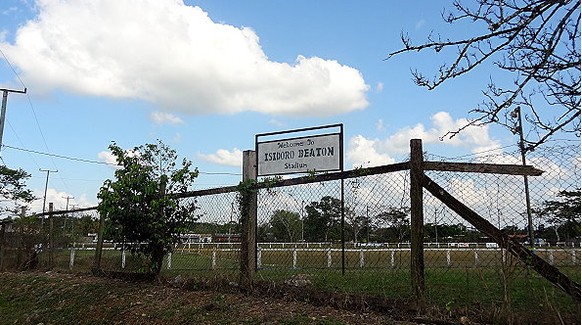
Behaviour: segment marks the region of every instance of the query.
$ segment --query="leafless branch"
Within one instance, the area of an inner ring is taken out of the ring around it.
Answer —
[[[451,25],[462,21],[483,22],[489,27],[482,33],[462,39],[450,40],[432,32],[424,43],[414,44],[406,33],[401,34],[402,48],[388,54],[387,59],[406,53],[430,50],[440,53],[447,49],[452,49],[456,52],[451,61],[439,66],[431,79],[422,72],[412,68],[413,81],[418,85],[431,90],[449,80],[468,73],[478,66],[489,62],[498,68],[497,73],[508,73],[514,76],[513,86],[498,87],[492,79],[483,92],[485,100],[474,108],[467,110],[471,114],[477,114],[464,127],[448,132],[445,136],[453,137],[468,127],[496,123],[513,130],[514,122],[507,118],[509,113],[518,105],[529,110],[524,114],[532,137],[525,140],[531,150],[548,141],[555,134],[565,132],[580,136],[580,0],[475,0],[475,5],[465,5],[459,0],[454,0],[450,12],[442,14],[443,20]]]

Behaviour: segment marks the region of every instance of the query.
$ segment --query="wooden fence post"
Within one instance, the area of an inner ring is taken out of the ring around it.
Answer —
[[[92,269],[93,274],[99,274],[102,272],[101,269],[102,254],[103,244],[103,238],[105,222],[105,215],[102,213],[100,213],[99,225],[97,241],[97,245],[96,247],[94,261]]]
[[[6,271],[5,270],[5,265],[6,265],[5,261],[6,239],[5,240],[6,232],[6,227],[7,223],[5,222],[0,222],[0,272]]]
[[[410,177],[411,231],[411,278],[413,293],[415,295],[418,311],[421,312],[424,308],[424,293],[425,289],[424,266],[423,235],[423,227],[424,223],[423,216],[423,188],[422,184],[424,172],[423,169],[423,156],[422,143],[420,139],[412,139],[410,142],[411,153],[410,164]]]
[[[244,201],[242,202],[241,217],[241,240],[240,263],[240,286],[248,290],[252,288],[252,284],[257,264],[256,255],[256,239],[257,207],[257,195],[256,188],[248,186],[244,185],[245,193],[239,193]],[[251,150],[243,151],[243,183],[256,180],[257,176],[256,169],[256,152]]]
[[[54,266],[54,249],[55,251],[54,242],[54,223],[53,208],[53,204],[51,201],[49,204],[49,245],[48,243],[49,249],[49,269],[52,269]]]

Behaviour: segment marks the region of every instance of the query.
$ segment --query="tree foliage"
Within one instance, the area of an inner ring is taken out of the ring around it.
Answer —
[[[345,214],[346,224],[352,234],[354,243],[364,240],[369,242],[370,233],[374,231],[376,227],[372,218],[364,215],[358,215],[346,208]]]
[[[273,236],[275,241],[290,242],[294,242],[298,241],[301,237],[302,226],[301,221],[299,214],[294,212],[282,210],[278,210],[273,213],[270,219],[269,223],[271,228],[271,232]]]
[[[440,66],[433,77],[428,77],[417,70],[413,70],[413,78],[416,84],[432,90],[446,81],[468,73],[486,61],[493,62],[498,74],[509,73],[514,80],[510,86],[491,80],[483,91],[485,98],[481,104],[469,111],[477,115],[460,129],[450,131],[446,136],[454,136],[469,126],[496,123],[518,132],[514,111],[517,107],[526,112],[525,117],[532,131],[526,138],[525,150],[533,150],[559,132],[574,133],[580,137],[580,0],[475,0],[475,5],[466,5],[457,0],[452,4],[452,10],[443,14],[443,19],[450,24],[461,24],[469,21],[475,26],[483,26],[482,32],[472,36],[454,40],[438,35],[430,35],[425,43],[413,44],[408,35],[403,33],[401,37],[403,48],[389,54],[388,58],[404,53],[431,50],[438,52],[456,51],[451,61]]]
[[[198,174],[197,169],[191,170],[192,163],[185,159],[178,163],[176,152],[160,141],[156,144],[148,144],[136,147],[130,151],[124,150],[115,143],[110,144],[109,148],[115,157],[120,168],[115,171],[115,180],[106,180],[98,193],[99,202],[98,211],[106,216],[109,236],[113,239],[124,243],[132,252],[142,254],[150,260],[150,267],[152,272],[159,273],[164,255],[178,242],[180,233],[196,218],[194,214],[195,206],[193,201],[180,200],[171,194],[186,192]]]
[[[580,189],[573,191],[567,191],[565,190],[558,193],[558,200],[549,200],[544,202],[541,208],[534,210],[534,213],[538,214],[550,228],[552,228],[558,242],[564,239],[568,241],[574,238],[580,237],[581,230],[581,194]]]
[[[329,196],[325,196],[318,202],[312,202],[305,207],[307,214],[304,227],[305,229],[305,239],[311,241],[324,241],[337,240],[341,239],[341,200]]]
[[[409,208],[390,207],[387,209],[377,214],[376,219],[379,225],[383,226],[380,230],[380,238],[386,241],[395,242],[399,243],[410,239],[410,221],[408,216],[410,212]]]
[[[31,190],[27,189],[25,182],[31,175],[21,169],[12,169],[5,166],[0,166],[0,195],[2,202],[2,206],[0,209],[1,212],[17,215],[20,213],[20,207],[29,203],[35,199]]]

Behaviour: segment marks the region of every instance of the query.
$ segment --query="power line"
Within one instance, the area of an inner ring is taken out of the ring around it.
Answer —
[[[37,154],[51,157],[69,160],[87,163],[99,164],[104,165],[113,166],[117,166],[114,164],[109,163],[102,161],[92,160],[88,159],[72,157],[68,156],[50,153],[38,151],[30,149],[19,148],[17,147],[6,145],[2,145],[2,147],[25,152]]]
[[[30,94],[26,92],[26,85],[4,52],[0,47],[0,52],[8,65],[24,89],[24,93],[25,93],[33,116],[38,130],[41,137],[43,141],[46,151],[50,151],[47,142],[46,138],[43,132],[38,119],[34,105],[31,98]],[[55,161],[51,159],[54,167],[57,168]],[[66,185],[63,181],[63,185],[68,188],[67,183]]]
[[[24,93],[26,94],[28,100],[29,106],[30,107],[35,121],[40,134],[45,146],[46,150],[49,151],[46,139],[43,133],[38,120],[34,106],[31,99],[30,94],[25,91]],[[26,90],[27,88],[25,84],[16,70],[13,66],[8,58],[2,50],[0,47],[0,52],[16,77],[19,81],[24,89]]]
[[[16,77],[19,81],[24,89],[24,93],[26,94],[28,102],[30,108],[38,130],[41,137],[43,141],[46,151],[50,151],[46,138],[43,132],[38,119],[35,108],[30,95],[26,91],[27,88],[24,82],[4,52],[0,47],[0,52]],[[58,178],[62,183],[65,188],[70,192],[68,185],[64,182],[62,178],[58,177]],[[51,159],[54,168],[57,169],[57,165],[53,159]],[[0,145],[2,144],[0,141]],[[2,126],[3,128],[3,123]]]
[[[38,151],[36,150],[21,148],[8,145],[2,145],[2,147],[19,151],[42,155],[57,158],[86,163],[89,163],[103,165],[114,167],[119,166],[116,164],[110,163],[102,161],[74,157],[57,154]],[[200,174],[209,175],[223,175],[238,176],[242,175],[241,173],[227,172],[203,171],[199,171]]]
[[[27,92],[27,88],[24,88],[24,90],[18,90],[5,88],[1,88],[0,91],[2,91],[3,95],[2,96],[2,103],[0,117],[0,146],[2,145],[2,141],[3,137],[5,123],[6,113],[8,94],[11,93],[15,93],[26,94]]]
[[[10,122],[11,121],[7,121],[7,123],[10,128],[14,134],[19,143],[23,146],[24,146],[24,143]],[[29,152],[28,155],[31,160],[32,160],[37,167],[38,168],[40,168],[40,166],[34,158]],[[0,152],[2,148],[0,146]]]
[[[0,47],[0,52],[4,58],[8,65],[16,76],[17,78],[20,82],[23,87],[23,88],[27,88],[26,87],[24,83],[17,72],[12,65],[10,61]]]

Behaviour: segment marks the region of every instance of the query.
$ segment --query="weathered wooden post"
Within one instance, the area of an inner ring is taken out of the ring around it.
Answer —
[[[411,277],[412,287],[416,300],[418,311],[424,310],[424,293],[425,289],[424,266],[423,233],[423,226],[424,222],[423,215],[423,188],[422,184],[424,172],[423,169],[423,156],[422,143],[420,139],[412,139],[410,142],[411,153],[410,164],[410,174],[411,226]]]
[[[105,222],[105,214],[100,212],[99,227],[97,236],[97,246],[96,246],[94,262],[93,264],[92,271],[94,275],[101,274],[102,248],[103,250],[103,238]]]
[[[54,266],[54,249],[55,251],[54,242],[54,221],[53,210],[54,212],[53,204],[51,201],[49,204],[49,246],[49,267],[51,270]]]
[[[257,207],[257,190],[253,183],[257,179],[256,160],[256,152],[251,150],[243,151],[243,182],[240,194],[241,204],[240,208],[241,218],[241,240],[240,263],[240,286],[245,289],[249,290],[252,288],[252,284],[256,268],[256,241]]]
[[[7,223],[5,222],[0,222],[0,272],[1,272],[5,271],[5,258],[6,242],[5,238],[6,234],[6,227]]]

